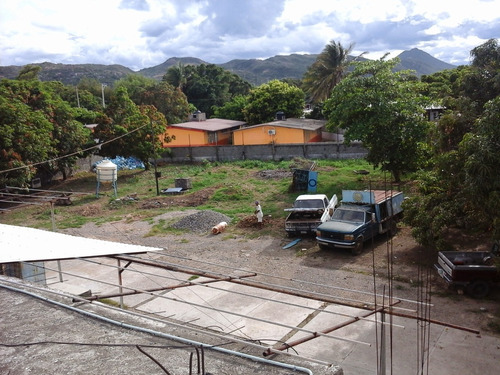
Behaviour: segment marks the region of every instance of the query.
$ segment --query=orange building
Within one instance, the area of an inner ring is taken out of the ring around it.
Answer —
[[[322,142],[322,131],[326,124],[325,120],[289,118],[290,119],[276,121],[242,128],[233,131],[233,145],[247,145],[270,144],[280,144]]]
[[[214,118],[205,120],[203,116],[201,120],[194,120],[184,123],[176,124],[168,126],[168,135],[175,136],[175,139],[168,143],[164,143],[162,147],[191,147],[215,145],[226,145],[231,143],[232,139],[232,132],[246,124],[246,122]]]

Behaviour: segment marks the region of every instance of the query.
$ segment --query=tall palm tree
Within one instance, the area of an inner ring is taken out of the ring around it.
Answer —
[[[166,81],[175,87],[182,91],[183,88],[186,83],[187,79],[185,73],[185,67],[182,62],[178,62],[178,64],[169,68],[166,73],[163,77],[163,81]]]
[[[305,74],[303,80],[303,89],[308,94],[309,98],[313,103],[317,103],[325,101],[330,95],[333,89],[341,80],[344,76],[349,64],[348,57],[354,46],[351,42],[348,48],[344,48],[341,44],[332,40],[327,44],[314,63],[309,68]]]

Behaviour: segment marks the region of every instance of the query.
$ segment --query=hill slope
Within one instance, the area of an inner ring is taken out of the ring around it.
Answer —
[[[44,81],[59,81],[65,84],[76,85],[82,77],[93,78],[103,83],[110,85],[117,80],[133,73],[160,80],[169,68],[180,63],[188,65],[211,64],[200,59],[192,57],[172,57],[161,64],[135,72],[128,68],[121,65],[75,64],[58,64],[48,63],[34,64],[42,67],[40,79]],[[286,78],[301,79],[308,68],[316,59],[318,55],[296,54],[290,55],[278,55],[264,60],[252,59],[242,60],[238,59],[217,65],[238,75],[254,85],[259,85],[274,79],[282,79]],[[427,53],[418,49],[403,52],[398,56],[401,62],[397,69],[410,69],[415,71],[418,76],[430,74],[447,69],[451,69],[456,66],[444,62],[433,57]],[[0,66],[0,78],[15,79],[23,66]]]
[[[416,71],[418,76],[425,75],[429,75],[439,71],[456,68],[455,66],[447,63],[435,58],[429,54],[416,48],[407,51],[403,51],[398,57],[402,61],[398,68],[404,70],[408,69]]]

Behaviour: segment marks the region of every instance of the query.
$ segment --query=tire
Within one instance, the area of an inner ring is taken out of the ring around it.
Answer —
[[[360,255],[363,251],[363,241],[362,239],[358,239],[356,242],[355,247],[351,249],[351,254],[355,256],[356,256]]]
[[[487,296],[489,292],[490,288],[488,282],[480,280],[478,280],[469,284],[466,289],[467,294],[474,298],[483,298]]]

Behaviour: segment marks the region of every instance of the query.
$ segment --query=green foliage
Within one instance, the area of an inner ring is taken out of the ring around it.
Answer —
[[[251,85],[235,74],[213,64],[202,64],[197,66],[193,65],[184,66],[180,65],[170,68],[163,78],[164,81],[181,90],[186,96],[189,102],[193,104],[200,111],[206,113],[208,119],[213,113],[213,108],[222,106],[225,103],[232,100],[236,96],[247,95],[250,89]]]
[[[137,106],[129,97],[126,88],[121,87],[116,90],[115,94],[112,98],[110,104],[106,109],[107,116],[103,116],[98,119],[98,125],[95,129],[94,134],[102,144],[99,154],[104,156],[111,157],[121,156],[125,157],[134,156],[143,162],[148,170],[150,166],[149,160],[154,156],[154,151],[161,149],[161,144],[158,136],[166,134],[167,127],[165,118],[162,113],[158,112],[155,107],[147,105]],[[167,135],[165,141],[168,143],[169,139]]]
[[[314,103],[324,102],[330,96],[333,89],[343,78],[347,70],[349,64],[348,59],[348,54],[352,51],[353,43],[348,48],[344,48],[341,44],[332,40],[323,50],[318,56],[316,61],[309,67],[303,78],[303,89],[307,94],[310,101]]]
[[[215,118],[219,118],[240,121],[245,121],[243,110],[248,103],[246,96],[239,95],[234,97],[233,99],[225,103],[221,107],[213,106],[213,114]]]
[[[76,156],[60,158],[83,148],[88,144],[90,132],[74,119],[74,110],[57,94],[61,89],[62,85],[55,82],[41,82],[37,80],[1,80],[0,88],[0,169],[9,171],[0,174],[0,186],[7,185],[22,186],[28,184],[34,174],[38,173],[43,179],[45,175],[51,176],[61,171],[65,179],[67,170],[73,166],[76,160]],[[56,159],[56,162],[48,162],[36,167],[30,167],[14,170],[16,168],[40,163],[49,159]]]
[[[347,143],[357,140],[363,142],[363,146],[368,149],[367,160],[375,166],[392,173],[396,183],[400,180],[400,174],[417,170],[427,155],[425,143],[429,124],[425,120],[425,105],[428,101],[419,94],[421,90],[413,75],[406,71],[392,72],[400,60],[396,59],[386,61],[382,59],[377,61],[369,61],[357,63],[354,71],[341,81],[333,90],[332,95],[325,103],[324,112],[328,119],[328,125],[330,129],[340,127],[346,130],[344,136]]]
[[[39,78],[39,74],[41,70],[41,67],[36,65],[25,65],[21,70],[18,75],[17,80],[38,80]]]
[[[447,112],[439,121],[431,134],[434,156],[431,161],[432,170],[420,173],[417,179],[418,195],[405,202],[405,221],[413,227],[413,234],[420,243],[442,250],[449,248],[450,244],[446,242],[444,234],[450,229],[456,228],[467,233],[489,232],[494,240],[500,238],[499,226],[500,222],[500,183],[498,177],[500,138],[500,96],[500,52],[496,40],[491,40],[471,51],[471,55],[474,59],[471,66],[458,68],[445,74],[435,75],[425,79],[429,82],[440,82],[439,87],[447,89],[434,91],[443,95],[443,102],[447,108]]]
[[[282,111],[289,118],[302,116],[304,105],[304,92],[299,88],[277,80],[273,80],[254,89],[250,93],[247,106],[243,110],[247,123],[251,125],[273,121],[277,112]]]
[[[486,228],[490,227],[494,229],[493,238],[500,238],[500,180],[498,176],[498,171],[500,163],[500,96],[486,104],[484,113],[475,126],[474,132],[466,135],[460,145],[459,150],[464,156],[464,179],[462,187],[465,196],[475,198],[468,204],[469,215],[476,219],[478,223],[482,223]]]
[[[116,89],[121,88],[126,88],[130,98],[136,105],[152,105],[165,116],[168,124],[174,124],[184,122],[188,118],[189,110],[188,102],[186,97],[180,89],[173,86],[166,81],[157,82],[153,79],[147,78],[137,74],[131,74],[115,83]]]

